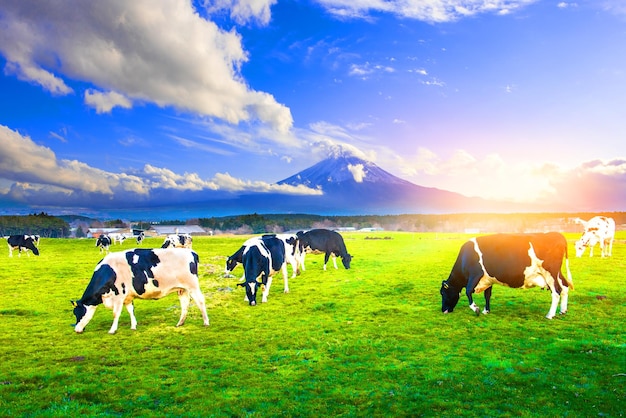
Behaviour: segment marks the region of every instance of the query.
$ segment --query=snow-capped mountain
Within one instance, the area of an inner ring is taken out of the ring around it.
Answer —
[[[285,202],[295,203],[298,211],[322,211],[326,213],[380,214],[419,213],[439,213],[501,211],[511,210],[508,204],[491,202],[478,198],[472,198],[440,189],[423,187],[397,177],[380,168],[374,163],[344,152],[332,154],[326,159],[290,177],[278,182],[278,184],[301,185],[322,190],[323,194],[318,196],[289,197]]]

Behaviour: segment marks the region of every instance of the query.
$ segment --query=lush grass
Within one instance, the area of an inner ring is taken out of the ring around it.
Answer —
[[[525,291],[495,287],[491,315],[475,317],[463,298],[453,314],[440,314],[439,283],[447,277],[465,235],[380,232],[344,234],[349,251],[354,255],[353,268],[322,271],[323,255],[307,256],[307,271],[290,282],[291,294],[282,294],[282,279],[275,277],[268,303],[251,308],[243,300],[243,289],[235,287],[242,270],[236,269],[234,278],[223,278],[224,257],[235,252],[246,237],[210,237],[194,239],[194,248],[201,257],[201,284],[207,297],[211,327],[203,328],[200,312],[192,305],[186,325],[175,328],[179,314],[178,299],[173,295],[159,301],[136,301],[137,331],[131,331],[127,312],[123,312],[117,335],[107,335],[113,315],[101,305],[82,336],[74,333],[70,299],[80,298],[100,257],[93,240],[41,240],[41,257],[0,257],[0,416],[122,415],[202,416],[623,416],[626,412],[626,298],[624,294],[626,263],[625,233],[619,233],[612,258],[570,258],[576,290],[570,293],[569,314],[550,321],[544,318],[550,306],[550,293],[535,288]],[[158,246],[162,241],[148,238],[143,247]],[[130,242],[113,249],[132,248]],[[573,255],[573,236],[568,236]]]

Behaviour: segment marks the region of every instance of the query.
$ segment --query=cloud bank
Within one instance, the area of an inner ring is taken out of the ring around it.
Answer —
[[[162,205],[177,202],[210,200],[234,193],[274,193],[292,195],[320,195],[322,191],[301,186],[280,185],[259,181],[253,181],[238,179],[227,173],[218,173],[209,179],[204,179],[194,173],[186,173],[180,174],[168,169],[147,164],[140,170],[132,170],[127,173],[113,173],[92,167],[79,161],[58,159],[51,149],[37,144],[30,138],[8,128],[0,124],[0,180],[11,186],[0,189],[0,199],[36,206],[44,205],[72,207],[98,206],[107,207],[134,207],[149,204]]]

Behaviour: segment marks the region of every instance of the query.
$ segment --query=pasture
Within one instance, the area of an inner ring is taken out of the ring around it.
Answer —
[[[116,335],[108,335],[113,313],[101,305],[82,335],[74,333],[71,300],[80,298],[101,255],[92,239],[41,239],[40,257],[8,257],[6,252],[0,254],[0,416],[46,417],[79,415],[98,416],[409,416],[448,417],[469,416],[614,417],[626,415],[626,231],[617,234],[612,258],[575,258],[574,243],[579,234],[567,235],[575,290],[570,293],[569,313],[551,320],[544,319],[550,305],[550,293],[539,289],[522,290],[494,287],[491,314],[476,316],[469,310],[464,296],[453,314],[441,314],[440,283],[447,278],[460,247],[469,235],[386,232],[342,234],[353,258],[352,269],[322,271],[323,255],[307,255],[307,271],[290,281],[291,294],[284,294],[281,276],[275,276],[268,303],[252,307],[243,301],[244,290],[236,285],[243,271],[239,265],[230,279],[223,276],[225,258],[237,250],[247,236],[194,237],[194,249],[201,258],[200,281],[206,300],[211,325],[204,328],[199,310],[192,304],[185,326],[175,328],[180,308],[175,294],[157,301],[135,300],[138,329],[131,332],[128,313],[123,311]],[[163,239],[147,238],[140,247],[159,247]],[[110,247],[112,251],[134,248],[134,241]],[[474,300],[484,307],[482,294]]]

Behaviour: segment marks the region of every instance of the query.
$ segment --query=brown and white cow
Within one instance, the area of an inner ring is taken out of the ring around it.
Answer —
[[[133,299],[137,298],[142,299],[160,299],[174,292],[178,292],[181,308],[181,314],[177,326],[181,326],[185,322],[191,298],[201,311],[205,327],[209,325],[209,319],[206,311],[205,298],[199,286],[198,272],[199,258],[194,251],[186,249],[134,249],[108,254],[97,265],[89,283],[80,300],[72,301],[76,318],[75,332],[82,333],[94,315],[98,305],[102,304],[113,311],[114,321],[108,333],[113,334],[117,331],[120,314],[125,306],[131,318],[131,329],[136,330],[137,322],[134,313]]]
[[[615,220],[609,217],[597,216],[592,218],[588,221],[584,221],[579,218],[575,219],[577,223],[581,223],[585,229],[581,237],[575,244],[576,254],[577,257],[581,257],[588,246],[589,248],[589,256],[593,258],[593,249],[596,244],[600,245],[602,257],[608,256],[612,256],[612,249],[615,232]]]
[[[537,286],[550,289],[552,296],[552,303],[546,318],[551,319],[555,316],[560,299],[560,314],[566,313],[569,289],[573,287],[567,254],[567,241],[561,233],[552,232],[543,234],[501,234],[482,236],[470,239],[461,248],[448,279],[442,282],[440,292],[442,296],[442,313],[451,313],[459,301],[461,291],[464,287],[470,308],[478,315],[480,310],[473,300],[473,294],[484,291],[486,304],[483,313],[490,313],[490,301],[493,283],[515,288],[529,288]],[[563,275],[561,270],[564,258],[567,275]]]

